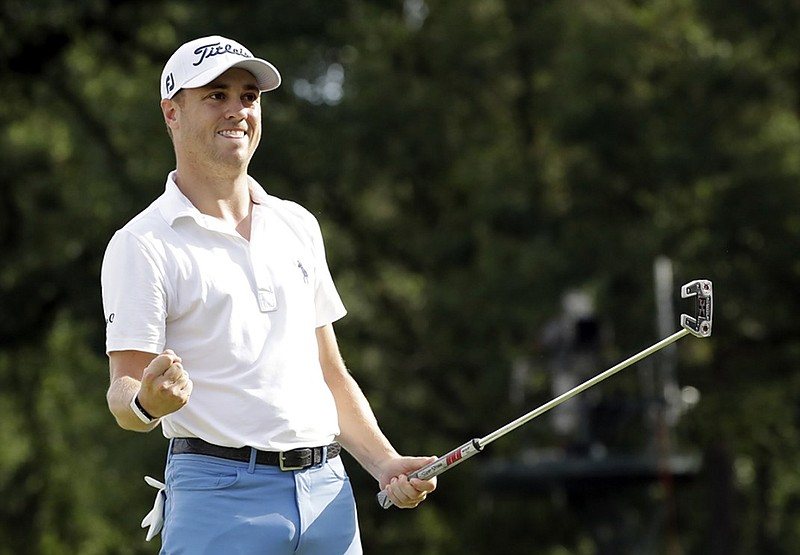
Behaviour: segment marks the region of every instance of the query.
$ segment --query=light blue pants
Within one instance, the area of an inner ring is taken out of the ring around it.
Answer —
[[[203,455],[179,454],[169,456],[166,472],[166,500],[161,555],[362,555],[362,550],[352,489],[340,456],[319,466],[299,471],[282,471],[277,467],[232,461]]]

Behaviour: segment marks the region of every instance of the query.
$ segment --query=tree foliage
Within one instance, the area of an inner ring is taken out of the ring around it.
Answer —
[[[350,460],[367,553],[656,553],[678,543],[682,553],[796,553],[800,548],[797,414],[800,286],[800,215],[800,61],[796,49],[800,10],[791,0],[721,2],[717,0],[588,1],[447,0],[227,3],[177,1],[4,1],[0,7],[0,126],[0,530],[0,553],[150,553],[137,524],[152,502],[142,474],[161,475],[165,443],[157,434],[139,435],[119,431],[105,406],[106,366],[98,274],[105,245],[112,233],[159,194],[174,159],[158,108],[157,80],[164,62],[179,43],[208,33],[232,36],[279,66],[285,84],[264,98],[264,137],[250,171],[274,195],[299,201],[317,214],[325,230],[328,259],[350,314],[336,326],[342,350],[388,434],[403,453],[440,453],[506,423],[530,408],[511,402],[512,367],[523,359],[531,369],[522,396],[532,405],[550,398],[549,356],[540,331],[560,312],[563,292],[577,289],[591,296],[604,329],[613,329],[597,361],[605,368],[657,339],[652,261],[664,255],[674,262],[676,285],[702,276],[713,280],[717,297],[714,337],[678,343],[678,381],[701,391],[701,402],[680,419],[674,431],[675,448],[704,455],[702,469],[693,482],[676,484],[670,498],[656,484],[617,492],[613,497],[572,492],[502,494],[487,487],[480,474],[491,461],[516,460],[533,448],[558,448],[558,439],[544,418],[495,444],[489,452],[440,478],[440,491],[417,512],[379,511],[373,502],[375,484]],[[643,372],[633,371],[599,387],[621,407],[638,395]],[[644,452],[652,446],[651,429],[635,418],[609,447]],[[675,519],[657,517],[671,502]]]

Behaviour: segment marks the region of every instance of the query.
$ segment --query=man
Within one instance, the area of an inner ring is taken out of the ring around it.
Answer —
[[[414,508],[435,488],[435,481],[408,480],[405,476],[435,459],[424,457],[401,457],[381,432],[368,403],[342,361],[331,324],[346,314],[327,267],[320,228],[315,218],[299,205],[270,196],[246,173],[261,136],[261,94],[279,87],[280,74],[269,62],[254,57],[240,43],[218,36],[197,39],[181,46],[166,63],[161,80],[161,110],[176,154],[176,169],[168,175],[165,193],[112,237],[103,262],[102,285],[110,366],[109,408],[122,428],[146,433],[159,425],[171,444],[167,461],[162,554],[298,553],[327,555],[361,553],[353,495],[338,452],[340,444],[370,473],[397,507]]]

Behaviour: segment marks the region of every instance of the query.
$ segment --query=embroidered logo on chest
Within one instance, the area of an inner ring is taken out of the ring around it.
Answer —
[[[308,284],[309,276],[302,263],[299,259],[297,262],[297,266],[302,274],[302,277],[305,284]]]

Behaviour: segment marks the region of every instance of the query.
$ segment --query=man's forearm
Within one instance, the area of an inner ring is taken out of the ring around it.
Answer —
[[[151,424],[146,424],[139,419],[130,407],[131,402],[140,389],[140,382],[133,378],[128,376],[123,376],[112,381],[107,392],[107,401],[109,409],[115,418],[119,426],[123,429],[140,432],[148,432],[155,428],[160,420],[156,419]]]
[[[340,435],[338,439],[344,448],[375,478],[379,479],[381,462],[399,455],[381,430],[367,399],[356,382],[349,374],[339,374],[333,382],[328,384],[335,398],[339,417]]]
[[[400,456],[380,429],[369,402],[359,386],[349,372],[340,354],[332,326],[327,325],[317,328],[317,337],[320,355],[320,362],[326,383],[333,395],[338,413],[340,433],[339,440],[343,447],[375,478],[380,481],[384,464]]]

